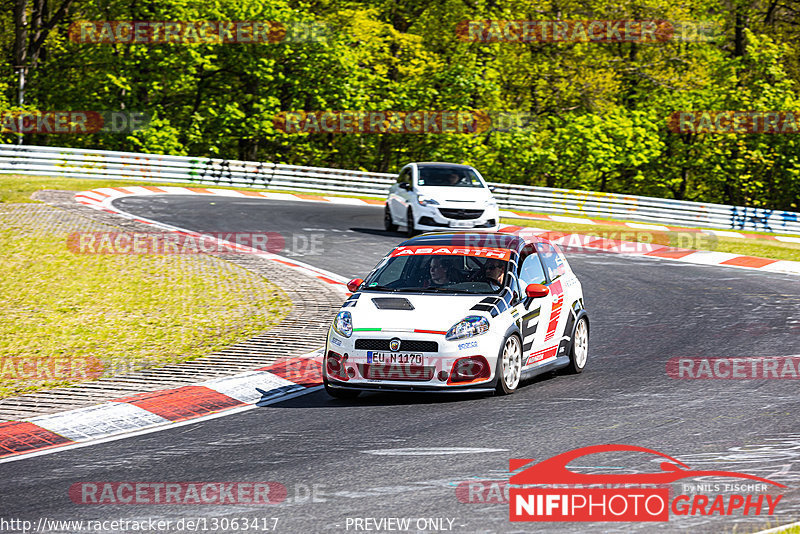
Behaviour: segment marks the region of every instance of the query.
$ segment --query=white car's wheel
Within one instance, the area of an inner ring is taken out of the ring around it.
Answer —
[[[581,317],[577,322],[574,328],[573,334],[573,338],[570,356],[570,363],[567,369],[570,373],[581,373],[586,365],[588,358],[588,347],[589,333],[588,322],[585,317]]]
[[[416,230],[414,224],[414,219],[413,212],[410,206],[407,211],[406,228],[406,237],[412,237],[416,234]]]
[[[497,371],[498,377],[497,392],[503,395],[512,394],[517,388],[520,381],[522,365],[522,357],[521,344],[517,335],[511,334],[506,339],[498,359]]]
[[[384,215],[384,222],[385,230],[389,232],[395,232],[397,229],[397,225],[393,221],[391,214],[390,209],[388,205],[386,205]]]

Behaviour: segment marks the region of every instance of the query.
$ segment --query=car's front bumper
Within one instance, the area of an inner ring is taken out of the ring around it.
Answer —
[[[349,338],[344,338],[330,332],[323,363],[323,373],[329,387],[333,387],[371,391],[492,391],[496,383],[495,370],[501,341],[491,331],[479,336],[448,342],[444,335],[409,331],[379,331],[361,332],[357,331]],[[463,358],[473,360],[477,357],[484,357],[487,374],[468,381],[454,379],[454,364]],[[392,355],[422,354],[422,364],[409,364],[386,361],[387,357]],[[395,352],[381,348],[378,342],[388,342],[393,338],[401,339],[400,349]],[[342,367],[328,365],[331,353],[343,363]],[[420,342],[437,343],[435,352],[426,346],[419,350]],[[377,362],[375,353],[383,353],[383,362]]]
[[[474,206],[465,207],[457,206],[437,205],[439,206],[417,206],[415,210],[415,228],[422,230],[471,230],[475,229],[491,231],[496,231],[499,227],[499,212],[496,207]],[[456,217],[448,216],[444,214],[454,215],[458,212],[467,211],[481,212],[478,217],[468,217],[463,214]]]

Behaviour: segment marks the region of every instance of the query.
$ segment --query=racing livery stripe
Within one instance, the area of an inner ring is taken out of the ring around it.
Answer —
[[[471,311],[490,311],[495,308],[493,307],[495,306],[484,304],[477,304],[471,308]]]
[[[551,310],[547,333],[546,333],[544,341],[546,342],[554,337],[564,298],[563,290],[561,280],[557,280],[550,285],[551,294],[556,297]]]
[[[416,333],[423,333],[438,334],[445,335],[447,331],[424,330],[426,329],[414,329],[415,334]]]
[[[530,351],[538,328],[538,319],[540,314],[541,306],[540,306],[526,314],[522,318],[522,326],[521,330],[524,337],[522,350],[525,352]]]
[[[381,328],[354,328],[353,331],[381,331]]]
[[[558,345],[535,352],[527,359],[526,364],[527,365],[551,358],[556,356]]]

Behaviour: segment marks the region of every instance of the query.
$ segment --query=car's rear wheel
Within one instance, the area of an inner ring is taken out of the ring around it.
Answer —
[[[333,388],[325,380],[324,386],[327,393],[334,398],[347,400],[348,399],[353,399],[359,396],[360,391],[347,389]]]
[[[522,364],[522,357],[521,344],[517,335],[511,334],[506,339],[498,359],[497,371],[498,377],[497,390],[499,394],[504,395],[510,394],[516,391],[520,381]]]
[[[589,329],[586,317],[581,317],[576,323],[573,332],[573,336],[570,353],[570,362],[566,369],[570,373],[576,374],[582,372],[588,360],[588,347]]]
[[[394,232],[398,229],[397,225],[393,222],[389,206],[387,205],[384,212],[384,226],[386,231],[390,232]]]
[[[406,224],[406,237],[413,237],[416,233],[414,222],[413,212],[410,206],[407,211]]]

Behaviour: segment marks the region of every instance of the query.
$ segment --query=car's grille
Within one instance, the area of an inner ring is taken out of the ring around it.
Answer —
[[[483,213],[483,210],[461,209],[443,208],[439,208],[440,213],[445,217],[451,219],[464,220],[475,219],[480,218]]]
[[[405,366],[397,364],[357,364],[358,369],[361,376],[366,379],[401,381],[428,381],[433,378],[435,371],[435,367],[431,366]]]
[[[438,343],[434,341],[402,340],[398,352],[438,352]],[[390,351],[390,339],[357,339],[355,342],[355,350],[361,350]]]

